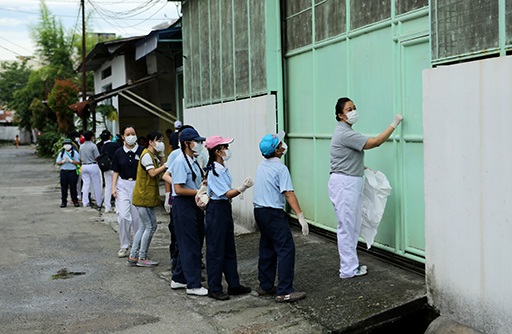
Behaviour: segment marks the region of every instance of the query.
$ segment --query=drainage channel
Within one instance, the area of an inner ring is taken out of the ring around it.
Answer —
[[[368,318],[341,331],[337,331],[331,332],[337,334],[387,334],[392,333],[397,334],[401,333],[414,334],[424,334],[431,322],[436,319],[439,315],[433,308],[429,306],[425,296],[416,300]]]

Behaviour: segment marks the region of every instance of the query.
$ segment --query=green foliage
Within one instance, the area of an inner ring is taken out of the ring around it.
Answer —
[[[58,133],[56,124],[47,124],[44,128],[42,134],[37,137],[37,144],[38,144],[37,148],[38,156],[41,157],[52,157],[54,153],[53,149],[55,144],[61,140],[61,135]]]
[[[40,4],[40,17],[37,23],[30,27],[31,33],[36,46],[36,53],[44,63],[52,68],[57,78],[69,78],[74,76],[73,66],[70,55],[72,43],[70,38],[65,35],[62,23],[55,18],[48,9],[43,0]]]
[[[49,111],[46,106],[41,102],[43,101],[35,97],[32,101],[28,108],[28,110],[32,112],[32,121],[33,119],[32,127],[39,129],[43,129],[47,123],[48,118],[47,116]]]
[[[62,136],[61,136],[58,141],[56,141],[53,145],[52,150],[51,148],[52,156],[55,157],[60,153],[63,148],[63,142],[65,138]]]
[[[14,93],[18,90],[24,87],[28,82],[30,74],[30,67],[29,69],[26,64],[27,62],[25,59],[21,64],[17,62],[10,63],[4,62],[1,63],[0,82],[0,105],[10,104],[14,98]]]
[[[110,122],[115,121],[119,120],[118,119],[117,109],[114,106],[106,104],[97,105],[95,111],[101,114],[101,115],[103,119],[103,123],[106,123],[107,118]]]
[[[61,133],[67,133],[74,127],[73,122],[73,112],[69,108],[69,106],[77,101],[79,89],[69,78],[64,80],[56,80],[54,85],[48,97],[48,106],[57,114],[58,124],[59,124],[58,129]]]

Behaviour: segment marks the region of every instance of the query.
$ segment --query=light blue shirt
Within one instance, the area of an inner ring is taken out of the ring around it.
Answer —
[[[199,189],[201,185],[202,181],[202,175],[199,167],[195,160],[191,158],[187,155],[180,154],[174,161],[171,165],[170,172],[172,179],[172,196],[180,196],[175,193],[174,184],[180,184],[189,189]],[[192,172],[186,160],[187,158],[196,176],[195,182],[192,177]]]
[[[211,199],[216,200],[229,200],[225,195],[231,189],[232,179],[229,172],[228,168],[219,163],[214,162],[215,170],[219,176],[215,176],[212,170],[209,171],[208,176],[208,183],[207,194]]]
[[[56,161],[56,163],[60,162],[64,160],[65,160],[66,156],[69,156],[70,159],[74,161],[79,162],[79,153],[75,150],[73,148],[73,156],[71,156],[71,152],[64,151],[64,153],[62,156],[62,151],[58,153]],[[59,167],[62,170],[76,170],[77,166],[67,161]]]
[[[174,149],[168,157],[168,159],[166,163],[167,170],[170,171],[171,167],[172,164],[177,157],[182,153],[180,149],[176,149],[175,151]]]
[[[270,158],[261,162],[256,171],[255,183],[253,195],[253,203],[256,208],[271,207],[269,208],[285,209],[286,199],[283,192],[288,191],[294,191],[290,174],[288,169],[279,158]]]

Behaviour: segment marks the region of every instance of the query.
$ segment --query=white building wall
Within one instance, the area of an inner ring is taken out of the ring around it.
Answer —
[[[127,83],[127,78],[125,62],[125,56],[121,55],[123,56],[118,56],[109,61],[106,61],[99,69],[95,71],[94,76],[94,80],[95,94],[98,94],[104,91],[104,87],[112,83],[112,90]],[[109,67],[110,65],[112,69],[112,75],[104,79],[101,79],[102,71]],[[110,130],[114,135],[120,131],[118,121],[114,121]],[[118,97],[117,95],[112,98],[112,104],[119,112],[119,106]],[[97,135],[103,131],[104,127],[97,127]],[[101,114],[96,114],[97,119],[101,118]]]
[[[426,266],[428,299],[440,312],[453,320],[486,333],[510,333],[512,326],[512,241],[512,148],[509,138],[512,125],[512,56],[492,59],[424,70],[423,77],[424,166],[425,186]]]
[[[235,138],[234,142],[229,146],[233,157],[225,164],[229,169],[233,182],[231,187],[236,188],[241,185],[244,179],[250,175],[254,180],[257,167],[263,159],[259,149],[259,143],[264,136],[269,133],[276,133],[276,100],[273,94],[259,97],[188,109],[184,109],[184,124],[190,124],[204,137],[219,135],[225,138]],[[245,191],[245,199],[235,198],[232,203],[234,221],[238,229],[254,231],[256,227],[253,214],[253,188]]]

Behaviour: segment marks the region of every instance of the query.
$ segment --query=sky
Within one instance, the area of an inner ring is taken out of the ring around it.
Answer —
[[[180,16],[180,6],[177,2],[162,0],[85,0],[85,8],[86,18],[90,13],[89,32],[114,33],[118,36],[126,37],[147,35],[153,28],[159,24],[172,21]],[[40,0],[0,0],[0,60],[15,60],[17,56],[29,56],[34,55],[35,46],[31,38],[29,27],[37,23],[40,16]],[[61,21],[65,30],[81,32],[81,22],[80,0],[46,0],[45,2],[51,14]]]

